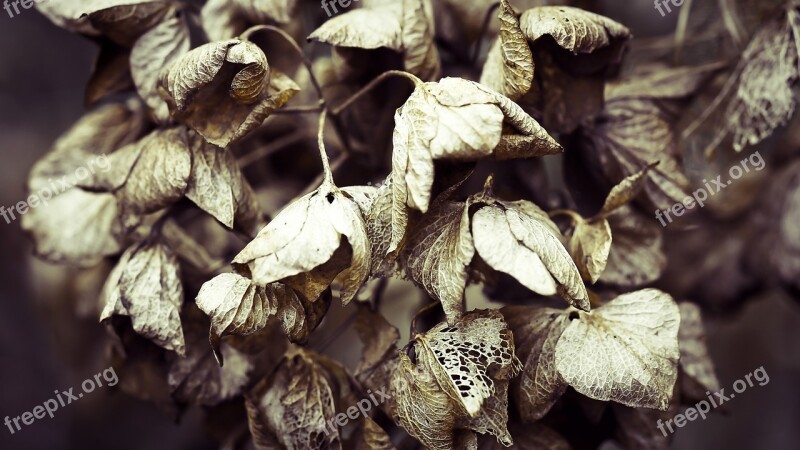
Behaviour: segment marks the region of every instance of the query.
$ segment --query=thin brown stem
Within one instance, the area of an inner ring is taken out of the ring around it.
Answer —
[[[323,168],[323,185],[326,185],[330,187],[334,186],[333,177],[329,161],[324,142],[324,130],[327,113],[327,110],[323,110],[319,118],[318,145]]]
[[[324,106],[320,104],[321,105],[308,105],[289,107],[278,109],[273,112],[273,114],[297,114],[314,113],[318,113],[323,110]]]
[[[310,81],[317,93],[320,102],[320,106],[324,108],[327,104],[323,92],[322,88],[314,73],[312,63],[295,39],[285,31],[277,27],[270,25],[257,25],[245,31],[241,36],[242,39],[249,39],[255,32],[262,31],[270,31],[278,34],[284,38],[293,48],[300,57],[308,72]],[[339,118],[334,115],[332,119],[335,128],[340,138],[346,152],[350,153],[349,139]]]
[[[548,214],[551,218],[559,216],[567,216],[576,224],[582,222],[584,219],[577,213],[571,210],[563,209],[555,210],[549,212]]]
[[[239,158],[238,161],[240,168],[245,168],[259,160],[273,154],[306,138],[307,134],[303,131],[299,131],[281,137],[275,141],[256,150],[246,154]]]
[[[344,110],[350,106],[368,92],[381,82],[386,79],[393,76],[399,76],[411,80],[416,87],[424,83],[414,75],[407,72],[396,70],[391,70],[381,74],[348,99],[338,106],[331,110],[332,115],[337,116]]]
[[[416,313],[412,319],[410,326],[410,333],[409,338],[414,340],[414,336],[418,333],[417,321],[422,315],[427,313],[436,307],[440,305],[440,301],[436,300],[435,301],[427,305],[421,309]]]
[[[325,174],[323,173],[318,176],[310,183],[307,186],[298,196],[302,196],[307,194],[319,188],[321,184],[325,181]],[[330,165],[331,173],[336,173],[338,170],[349,157],[349,154],[341,153],[334,160]]]
[[[324,98],[321,86],[315,76],[313,70],[313,65],[295,39],[285,31],[277,27],[270,25],[256,25],[243,32],[240,39],[250,40],[250,37],[255,33],[259,31],[270,31],[278,34],[292,46],[295,51],[301,58],[303,63],[308,71],[310,80],[316,91],[321,101],[324,102]]]
[[[674,38],[675,46],[674,61],[675,65],[679,64],[684,43],[686,37],[686,33],[692,5],[692,0],[687,0],[680,11],[675,33]]]
[[[500,3],[496,2],[488,8],[485,14],[480,33],[476,42],[471,56],[470,61],[473,65],[476,63],[478,58],[480,54],[480,50],[482,46],[482,41],[488,29],[493,14],[500,5]]]

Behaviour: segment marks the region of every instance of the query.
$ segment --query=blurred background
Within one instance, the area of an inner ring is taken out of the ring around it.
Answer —
[[[33,258],[31,241],[21,232],[19,220],[7,224],[0,218],[0,282],[0,420],[6,416],[15,417],[54,396],[54,389],[66,390],[110,366],[104,350],[109,336],[95,318],[73,313],[74,298],[80,295],[81,280],[68,268],[50,266]],[[704,421],[691,422],[675,434],[674,449],[775,449],[800,448],[800,304],[786,293],[764,293],[723,316],[708,314],[706,320],[709,347],[722,387],[728,387],[736,380],[763,365],[770,378],[769,384],[749,389]],[[57,28],[32,8],[11,19],[0,10],[0,205],[9,207],[26,198],[25,182],[33,163],[49,149],[53,141],[83,114],[83,92],[97,49],[92,42]],[[62,449],[217,449],[197,411],[188,411],[177,424],[152,404],[131,398],[112,388],[101,388],[73,404],[58,410],[54,417],[37,420],[12,436],[4,425],[0,431],[0,448],[17,450]],[[630,27],[637,37],[672,31],[678,16],[661,18],[649,0],[614,2],[605,1],[608,15]]]

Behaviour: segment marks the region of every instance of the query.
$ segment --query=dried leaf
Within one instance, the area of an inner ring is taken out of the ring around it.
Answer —
[[[337,427],[327,428],[327,422],[336,414],[336,387],[331,376],[313,353],[298,348],[289,351],[274,373],[260,382],[246,399],[249,425],[254,438],[254,443],[257,450],[277,448],[272,446],[276,440],[287,450],[342,449]]]
[[[346,12],[327,21],[310,35],[307,39],[326,43],[338,47],[347,47],[367,49],[388,48],[403,54],[405,70],[425,80],[437,80],[442,70],[438,52],[434,43],[434,30],[430,0],[402,0],[398,2],[380,2]],[[323,8],[329,6],[324,3]]]
[[[231,153],[206,142],[192,132],[189,136],[189,143],[192,153],[192,169],[189,177],[185,195],[203,210],[210,214],[228,228],[234,228],[234,223],[249,234],[254,234],[261,221],[261,212],[253,190],[241,171],[235,157]]]
[[[551,36],[560,47],[572,53],[591,53],[597,50],[613,45],[630,38],[630,31],[622,25],[604,16],[577,8],[566,6],[542,6],[527,10],[520,16],[520,26],[522,31],[529,40],[534,42],[546,35]]]
[[[521,425],[517,424],[513,424],[509,426],[514,443],[508,450],[570,450],[571,448],[568,442],[560,434],[548,427],[539,423]],[[507,448],[496,442],[492,442],[483,450],[503,450]]]
[[[157,129],[137,142],[130,144],[115,152],[108,157],[111,167],[108,171],[95,173],[90,181],[81,182],[81,186],[113,193],[120,203],[123,213],[148,214],[159,210],[176,202],[182,198],[188,185],[188,181],[192,168],[192,156],[188,146],[186,129],[182,126],[169,129]]]
[[[230,39],[235,37],[245,30],[247,23],[260,24],[271,22],[284,23],[289,23],[297,2],[296,0],[209,0],[204,5],[201,11],[203,28],[211,41],[220,41]]]
[[[499,35],[488,55],[481,76],[480,83],[504,95],[512,100],[516,100],[525,95],[531,88],[534,76],[534,67],[533,56],[526,38],[521,29],[516,13],[507,0],[501,0],[498,15],[500,22],[500,30]]]
[[[325,181],[321,187],[291,203],[274,218],[234,259],[235,263],[248,265],[252,274],[253,281],[262,286],[294,276],[304,274],[339,258],[332,259],[340,247],[352,249],[352,256],[340,264],[336,264],[332,274],[323,278],[330,281],[338,274],[343,283],[341,301],[346,305],[356,294],[368,276],[370,248],[363,217],[357,204],[331,182]],[[302,284],[313,280],[301,280]]]
[[[130,69],[132,77],[138,92],[152,111],[154,116],[158,122],[163,123],[167,122],[169,118],[169,109],[158,93],[158,79],[162,70],[167,69],[192,48],[190,42],[189,29],[182,12],[176,9],[163,21],[142,35],[133,46],[130,53]]]
[[[434,177],[434,159],[473,161],[489,157],[500,143],[504,120],[512,125],[523,135],[536,137],[538,143],[530,149],[535,152],[539,149],[560,149],[558,143],[534,120],[507,98],[470,81],[457,78],[445,78],[438,83],[421,83],[395,115],[395,122],[392,178],[393,198],[392,240],[390,251],[395,250],[404,236],[408,218],[406,207],[427,211]]]
[[[28,188],[30,193],[38,195],[44,207],[30,208],[21,221],[22,229],[31,234],[35,242],[37,255],[50,261],[89,265],[97,263],[102,257],[120,252],[123,227],[118,220],[118,203],[112,195],[86,192],[73,186],[111,167],[106,154],[138,138],[144,126],[141,107],[134,103],[109,103],[89,112],[54,143],[53,150],[34,166],[29,177]]]
[[[661,226],[655,221],[635,211],[629,206],[623,206],[608,217],[613,237],[606,267],[599,279],[603,282],[625,287],[637,287],[645,285],[659,278],[667,266],[667,260],[662,248],[663,239]]]
[[[146,32],[161,22],[172,4],[170,1],[162,0],[94,0],[87,2],[82,12],[88,16],[88,20],[92,27],[119,45],[130,48]]]
[[[533,203],[526,201],[509,202],[498,201],[477,210],[473,217],[472,231],[478,255],[494,269],[509,274],[526,287],[542,295],[551,295],[558,292],[572,305],[584,310],[590,310],[587,292],[577,267],[561,242],[560,233],[555,225],[544,212]]]
[[[424,288],[434,298],[440,301],[449,323],[454,324],[464,312],[463,297],[468,278],[467,269],[475,252],[466,205],[448,202],[430,213],[425,221],[419,225],[415,234],[410,238],[405,259],[406,272],[411,279]]]
[[[612,400],[629,406],[653,408],[664,410],[668,408],[677,377],[679,353],[677,336],[680,319],[679,307],[668,294],[655,289],[645,289],[620,296],[590,313],[578,312],[578,317],[570,322],[556,345],[556,367],[563,379],[581,393],[591,398],[603,401]]]
[[[357,314],[355,328],[364,346],[361,358],[355,372],[356,377],[367,374],[383,362],[393,356],[396,351],[396,345],[400,337],[399,331],[385,320],[386,319],[379,313],[370,311],[366,308],[360,308]]]
[[[171,117],[183,122],[203,136],[208,142],[223,148],[232,142],[244,136],[257,127],[276,109],[280,107],[299,91],[299,87],[288,77],[270,69],[263,51],[251,42],[232,39],[227,41],[210,43],[194,49],[180,58],[170,69],[162,72],[159,82],[159,93],[168,104]]]
[[[566,390],[568,385],[559,374],[556,368],[555,352],[557,343],[569,321],[563,311],[558,309],[521,306],[505,306],[502,312],[513,333],[515,346],[519,357],[524,363],[521,376],[512,384],[512,391],[522,420],[529,423],[540,420],[550,409]]]
[[[511,334],[498,311],[476,311],[467,315],[454,326],[442,323],[422,335],[417,335],[412,343],[415,355],[415,361],[404,353],[400,353],[400,361],[392,377],[391,388],[397,403],[397,422],[411,434],[432,450],[453,449],[453,430],[459,428],[493,434],[505,445],[511,445],[511,438],[506,429],[507,418],[507,383],[519,372],[519,362],[514,355],[514,346]]]
[[[601,217],[605,217],[625,204],[631,201],[644,188],[647,173],[653,168],[657,166],[658,162],[651,164],[644,169],[629,176],[624,179],[612,188],[605,201],[602,209],[597,215]]]
[[[700,400],[705,398],[704,391],[717,392],[720,388],[720,384],[716,376],[713,364],[708,352],[702,319],[699,307],[693,303],[683,302],[679,305],[681,317],[679,332],[680,364],[681,371],[683,375],[681,379],[681,391],[683,395],[693,399]]]
[[[633,175],[654,162],[659,161],[658,165],[647,172],[647,178],[644,189],[651,203],[659,209],[669,209],[673,204],[681,202],[687,195],[689,183],[682,170],[682,166],[676,156],[677,140],[673,127],[671,114],[659,103],[651,99],[627,98],[609,100],[594,126],[585,132],[607,178],[615,181]]]
[[[788,123],[795,110],[793,87],[800,76],[800,65],[798,53],[800,44],[800,11],[795,3],[789,2],[785,13],[764,26],[758,31],[742,54],[740,63],[743,68],[739,77],[737,89],[724,114],[727,119],[727,132],[733,133],[734,147],[738,152],[750,145],[757,144],[769,136],[778,128]]]
[[[108,96],[129,90],[134,88],[134,82],[131,75],[130,60],[130,51],[109,42],[102,42],[100,51],[94,63],[91,76],[86,86],[84,101],[87,106],[91,106]]]
[[[226,365],[222,368],[212,356],[212,351],[206,338],[206,329],[207,323],[199,318],[194,318],[187,321],[186,330],[186,357],[174,357],[170,365],[168,375],[168,382],[173,395],[176,399],[195,405],[212,406],[239,395],[249,380],[249,374],[253,367],[252,363],[247,359],[245,355],[230,345],[222,344],[221,353],[225,356]]]
[[[355,450],[396,450],[386,432],[369,417],[368,416],[363,418],[361,429],[356,439]]]
[[[145,242],[131,247],[125,251],[110,275],[103,289],[103,300],[105,306],[101,315],[101,321],[109,318],[113,315],[130,316],[134,331],[166,349],[174,351],[183,356],[185,352],[184,334],[181,325],[180,311],[183,300],[183,289],[180,279],[180,269],[177,259],[171,250],[162,244]]]
[[[576,223],[568,244],[569,251],[579,270],[583,279],[595,284],[605,270],[612,244],[612,232],[607,219],[589,221],[581,220]]]

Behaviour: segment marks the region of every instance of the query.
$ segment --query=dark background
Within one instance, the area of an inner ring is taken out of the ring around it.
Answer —
[[[63,310],[73,303],[66,301],[73,272],[36,261],[31,255],[32,247],[17,221],[7,224],[0,218],[0,287],[0,421],[6,416],[15,417],[53,397],[55,389],[66,390],[110,366],[104,351],[107,338],[103,327],[90,318],[70,320]],[[733,316],[707,320],[710,350],[722,385],[729,391],[733,382],[763,365],[770,377],[769,385],[752,387],[727,404],[727,412],[690,423],[677,433],[674,449],[778,449],[800,448],[800,337],[798,304],[776,294],[754,300]],[[57,28],[35,10],[25,10],[12,20],[0,9],[0,204],[9,207],[26,198],[25,180],[33,164],[83,112],[83,91],[96,51],[95,44]],[[188,412],[177,425],[153,405],[130,398],[112,388],[103,388],[56,412],[55,418],[41,418],[12,436],[4,425],[0,430],[0,449],[138,449],[142,448],[187,449],[217,448],[205,432],[199,411]],[[633,29],[638,36],[671,31],[678,14],[661,19],[649,0],[636,0],[636,6],[608,1],[610,15]],[[76,336],[91,337],[89,347],[75,348]]]

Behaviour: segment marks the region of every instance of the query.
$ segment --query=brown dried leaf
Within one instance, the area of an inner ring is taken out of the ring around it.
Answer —
[[[587,311],[590,309],[587,292],[579,271],[567,250],[562,244],[558,228],[539,207],[528,201],[505,202],[497,201],[477,210],[473,215],[472,230],[477,252],[493,269],[509,274],[529,289],[542,295],[552,295],[557,292],[572,305]]]
[[[204,5],[201,11],[202,23],[204,30],[211,41],[220,41],[230,39],[235,37],[245,30],[248,23],[255,24],[263,24],[271,22],[276,22],[282,24],[289,23],[294,12],[297,2],[296,0],[209,0]]]
[[[403,54],[405,70],[425,80],[437,80],[442,70],[438,52],[434,42],[434,28],[430,0],[402,0],[398,2],[377,2],[336,16],[327,21],[310,35],[307,39],[326,43],[338,47],[347,47],[367,49],[388,48]]]
[[[606,267],[600,277],[603,282],[625,287],[636,287],[645,285],[659,278],[667,266],[667,260],[662,248],[663,240],[661,226],[655,221],[634,210],[629,206],[622,206],[608,217],[613,237]]]
[[[678,373],[679,350],[678,345],[678,331],[680,320],[680,313],[677,305],[669,295],[656,289],[645,289],[635,292],[624,294],[596,309],[592,313],[578,312],[578,317],[570,322],[556,345],[556,368],[565,381],[579,392],[591,398],[603,401],[612,400],[629,406],[653,408],[664,410],[668,408]]]
[[[212,355],[212,350],[209,346],[206,337],[207,321],[203,321],[201,317],[192,317],[186,323],[186,357],[173,357],[170,364],[168,374],[168,382],[173,396],[180,401],[187,402],[194,405],[212,406],[239,395],[249,380],[249,374],[254,366],[243,353],[231,346],[223,343],[221,350],[227,364],[222,368]]]
[[[397,423],[432,450],[453,449],[453,430],[458,428],[493,434],[505,445],[511,445],[511,438],[506,429],[508,407],[506,394],[509,381],[519,372],[519,362],[514,354],[514,345],[511,334],[498,311],[475,311],[463,317],[454,327],[441,323],[426,333],[416,336],[412,344],[416,356],[414,361],[405,353],[400,353],[400,361],[392,376],[391,388],[397,403]]]
[[[361,427],[355,441],[355,450],[396,450],[391,441],[387,433],[369,417],[367,416],[363,418]]]
[[[424,220],[417,228],[415,233],[410,239],[404,256],[406,272],[410,279],[422,287],[434,298],[440,301],[448,322],[453,325],[461,316],[464,310],[463,298],[468,278],[467,269],[475,252],[469,221],[467,207],[462,203],[447,202],[428,214]]]
[[[327,422],[336,414],[337,388],[332,376],[324,366],[319,363],[317,355],[299,348],[294,348],[288,351],[284,359],[273,374],[260,382],[251,392],[246,399],[249,424],[256,450],[279,448],[274,446],[275,440],[288,450],[342,449],[337,427],[327,428]]]
[[[629,176],[624,179],[612,188],[605,201],[603,207],[597,216],[604,218],[608,215],[633,199],[639,194],[645,185],[647,173],[653,168],[657,166],[658,161],[649,165],[644,169]]]
[[[261,211],[253,189],[242,173],[232,153],[208,143],[193,133],[189,134],[189,143],[192,154],[192,168],[185,195],[199,207],[210,214],[228,228],[236,226],[251,235],[256,233],[256,227],[261,224]]]
[[[520,26],[522,31],[529,40],[534,42],[546,35],[551,36],[560,47],[575,54],[582,53],[591,53],[603,48],[614,45],[626,40],[630,37],[630,31],[624,26],[604,16],[577,8],[566,6],[543,6],[527,10],[520,16]]]
[[[681,394],[692,399],[700,400],[705,398],[704,391],[717,392],[720,388],[720,384],[716,376],[713,364],[708,352],[700,308],[693,303],[683,302],[679,305],[681,317],[681,321],[679,330],[680,366],[683,375],[681,379]]]
[[[183,126],[169,129],[157,129],[137,142],[128,145],[108,156],[111,167],[108,171],[95,173],[91,179],[80,183],[82,187],[113,193],[119,202],[123,213],[146,214],[157,211],[178,201],[184,196],[192,168],[192,157],[187,140],[187,131]]]
[[[167,69],[191,49],[189,29],[182,11],[173,9],[164,20],[141,36],[132,47],[130,54],[130,72],[139,94],[152,111],[154,117],[160,124],[169,121],[169,111],[167,105],[160,96],[158,90],[158,82],[161,71]]]
[[[504,121],[512,125],[523,135],[536,137],[537,145],[531,147],[531,151],[536,154],[544,148],[560,152],[561,147],[535,120],[509,99],[474,82],[458,78],[445,78],[439,82],[419,84],[403,106],[396,112],[393,142],[392,177],[393,199],[392,240],[390,252],[397,249],[404,236],[408,218],[406,208],[414,208],[426,213],[428,209],[434,177],[434,160],[439,159],[470,161],[488,158],[500,143]]]
[[[602,219],[589,221],[581,220],[576,223],[568,244],[569,251],[583,278],[593,284],[600,278],[606,267],[612,245],[612,234],[608,220]]]
[[[724,114],[727,119],[727,132],[733,133],[734,147],[738,152],[750,145],[757,144],[772,134],[774,130],[788,123],[795,110],[793,87],[800,76],[800,65],[798,53],[800,44],[800,11],[797,4],[788,2],[786,12],[761,28],[742,53],[740,64],[743,68],[739,77],[737,89]]]
[[[270,69],[263,51],[251,42],[232,39],[227,41],[210,43],[194,49],[183,56],[167,70],[162,72],[159,82],[159,92],[168,105],[172,117],[185,123],[204,137],[208,142],[223,148],[232,142],[244,136],[257,127],[276,109],[285,103],[299,91],[299,87],[288,77]]]
[[[569,321],[563,310],[523,306],[505,306],[502,312],[513,333],[515,346],[519,357],[524,363],[521,376],[513,382],[512,391],[522,420],[529,423],[537,421],[545,415],[566,390],[568,385],[559,374],[556,368],[555,353],[557,343]]]
[[[343,283],[341,298],[343,304],[349,303],[366,280],[369,270],[370,244],[367,238],[365,224],[358,204],[327,179],[318,189],[291,203],[274,218],[234,259],[235,263],[249,265],[253,281],[262,286],[299,275],[306,278],[296,279],[300,284],[314,283],[317,279],[330,280],[338,274]],[[323,268],[324,276],[319,277],[311,271],[324,265],[332,262],[332,268]],[[351,253],[335,253],[341,249],[350,249]]]
[[[183,301],[183,289],[180,279],[180,268],[177,259],[171,250],[162,244],[143,242],[127,249],[116,266],[112,271],[103,289],[103,301],[105,305],[100,320],[107,320],[113,315],[130,316],[134,331],[166,349],[174,351],[183,356],[185,352],[184,334],[181,325],[180,311]]]
[[[516,13],[507,0],[501,0],[498,15],[500,22],[500,30],[499,35],[489,53],[481,75],[480,83],[516,101],[531,89],[534,76],[534,67],[533,56],[526,38],[521,29]]]
[[[366,308],[359,308],[356,319],[355,328],[364,346],[361,358],[355,372],[355,376],[367,375],[375,368],[389,358],[393,357],[397,350],[396,345],[400,337],[399,331],[395,327],[388,323],[382,315],[376,312],[373,312]]]
[[[38,195],[44,207],[30,208],[21,220],[22,229],[31,234],[35,243],[37,255],[52,262],[67,262],[83,265],[93,265],[103,257],[119,252],[122,248],[120,242],[123,226],[118,220],[118,204],[113,195],[86,192],[73,186],[89,176],[110,168],[110,159],[104,155],[136,139],[144,127],[142,109],[138,104],[110,103],[97,108],[83,117],[54,143],[52,151],[34,165],[28,181],[29,192]]]

